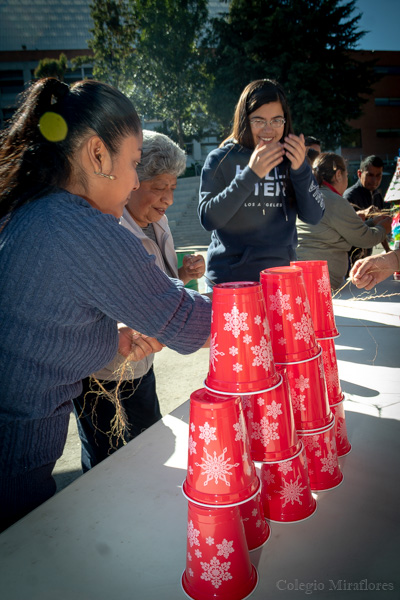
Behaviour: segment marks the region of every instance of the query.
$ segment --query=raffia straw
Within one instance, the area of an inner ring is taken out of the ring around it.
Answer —
[[[85,394],[83,407],[79,417],[80,419],[85,410],[86,396],[89,394],[97,394],[92,406],[92,412],[91,416],[93,425],[96,431],[108,436],[110,447],[109,451],[118,449],[120,441],[123,445],[127,444],[125,433],[129,430],[128,426],[126,413],[122,405],[119,392],[123,389],[123,383],[126,381],[124,377],[129,363],[131,363],[130,356],[128,356],[114,373],[118,378],[115,389],[111,391],[106,390],[100,381],[93,375],[89,379],[97,385],[97,389],[93,389],[92,384],[90,390]],[[102,396],[113,404],[115,408],[115,414],[110,423],[110,430],[105,432],[98,427],[97,414],[96,410],[100,396]],[[142,376],[137,385],[126,399],[131,399],[142,380]]]

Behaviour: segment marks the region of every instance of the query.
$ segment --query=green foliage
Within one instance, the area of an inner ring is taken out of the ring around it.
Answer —
[[[93,74],[94,78],[108,83],[122,90],[129,84],[135,64],[134,58],[135,48],[138,37],[138,20],[134,4],[123,0],[92,0],[90,7],[94,26],[91,32],[94,36],[88,43],[94,54],[94,65]]]
[[[94,23],[93,38],[89,43],[94,52],[94,77],[112,84],[131,97],[139,112],[147,118],[163,121],[165,130],[183,146],[186,136],[200,135],[205,122],[205,114],[208,86],[210,78],[206,71],[203,54],[198,50],[198,40],[207,19],[207,0],[105,0],[92,0],[91,12]]]
[[[38,79],[49,77],[54,77],[62,81],[64,80],[64,76],[67,69],[67,58],[65,54],[61,53],[58,59],[45,58],[40,60],[37,67],[34,72],[34,76]]]
[[[141,33],[137,46],[137,69],[132,84],[131,93],[142,113],[165,122],[170,133],[183,146],[185,137],[200,135],[202,127],[206,124],[205,113],[210,79],[206,71],[204,56],[198,49],[200,35],[204,29],[208,14],[206,0],[142,0],[135,3],[140,11],[140,29]]]
[[[260,78],[277,79],[283,86],[288,97],[296,133],[315,136],[323,140],[325,148],[335,148],[340,142],[341,133],[347,130],[346,121],[360,116],[363,101],[362,95],[370,93],[372,83],[376,80],[371,63],[359,63],[350,53],[365,32],[359,30],[357,25],[361,15],[352,16],[356,1],[317,0],[232,0],[228,19],[215,19],[206,39],[206,45],[216,50],[209,55],[208,68],[214,78],[214,85],[208,106],[209,113],[217,122],[223,135],[228,134],[235,105],[243,88],[252,80]]]

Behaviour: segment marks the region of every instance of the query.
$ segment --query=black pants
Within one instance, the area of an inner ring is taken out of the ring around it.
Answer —
[[[78,430],[82,446],[81,454],[82,470],[86,472],[114,452],[143,431],[161,419],[161,414],[156,390],[155,375],[152,367],[144,377],[128,381],[123,381],[119,390],[119,397],[127,418],[127,426],[122,439],[115,436],[110,438],[110,424],[116,413],[114,404],[103,395],[94,380],[89,378],[83,380],[83,390],[80,396],[74,400],[74,408],[77,419]],[[107,391],[112,392],[116,389],[117,382],[102,380],[101,384]]]
[[[56,463],[54,462],[13,478],[0,476],[0,532],[14,523],[54,495],[56,491],[56,484],[51,474]]]

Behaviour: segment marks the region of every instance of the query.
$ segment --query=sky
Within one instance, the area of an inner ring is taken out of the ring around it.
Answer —
[[[400,51],[400,0],[356,0],[356,6],[357,12],[364,13],[358,24],[359,29],[369,31],[366,35],[362,37],[358,45],[358,49],[367,50],[385,50]]]

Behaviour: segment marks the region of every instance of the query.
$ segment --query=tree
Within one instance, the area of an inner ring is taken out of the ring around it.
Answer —
[[[138,37],[138,20],[134,4],[121,0],[92,0],[90,6],[94,27],[90,30],[94,37],[88,41],[88,45],[94,52],[94,63],[93,74],[96,79],[109,83],[122,91],[129,85],[134,67],[134,60],[135,48]]]
[[[137,97],[142,110],[146,115],[161,119],[166,123],[168,132],[183,146],[185,137],[199,135],[205,122],[205,111],[210,79],[206,72],[204,55],[199,49],[199,41],[208,17],[207,0],[141,0],[136,3],[140,9],[140,25],[141,33],[137,48],[137,71],[132,88],[133,95]]]
[[[67,69],[67,58],[65,54],[61,53],[58,59],[45,58],[40,60],[37,67],[34,72],[34,76],[39,79],[47,77],[54,77],[62,81],[64,80],[64,76]]]
[[[94,76],[98,79],[109,82],[131,97],[139,112],[148,118],[164,121],[163,130],[175,137],[182,147],[186,137],[200,134],[203,125],[209,79],[206,72],[203,53],[199,50],[199,36],[203,30],[208,16],[207,0],[105,0],[92,0],[91,13],[94,22],[93,39],[88,43],[94,52]]]
[[[214,87],[208,107],[224,134],[229,130],[234,107],[244,86],[254,79],[263,78],[277,79],[283,86],[288,97],[296,132],[316,136],[324,141],[324,146],[334,148],[340,143],[341,134],[348,132],[346,121],[359,117],[364,100],[361,95],[370,93],[372,83],[376,80],[371,63],[359,62],[351,52],[365,32],[358,30],[357,25],[361,15],[352,16],[355,9],[355,1],[327,0],[232,0],[228,17],[214,20],[207,39],[207,45],[215,50],[209,54],[208,67],[214,78]]]

